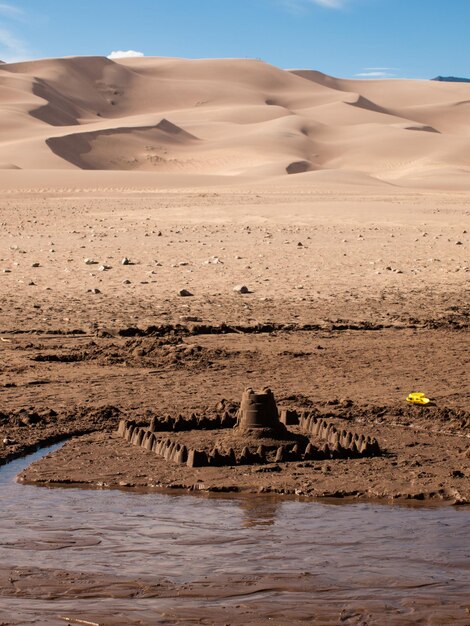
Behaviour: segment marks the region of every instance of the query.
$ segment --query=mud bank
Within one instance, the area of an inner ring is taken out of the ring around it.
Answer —
[[[470,464],[466,451],[468,443],[459,436],[440,435],[408,428],[396,428],[383,426],[369,426],[369,431],[379,436],[385,451],[381,456],[373,458],[335,459],[222,467],[189,467],[168,461],[153,452],[131,444],[114,434],[98,433],[84,436],[68,442],[58,451],[33,464],[18,476],[21,482],[50,486],[67,484],[101,488],[123,488],[201,492],[229,492],[236,493],[294,495],[306,498],[350,498],[388,501],[405,500],[445,502],[462,505],[470,502]],[[196,445],[203,447],[205,436],[202,432]],[[182,438],[174,435],[175,440]]]

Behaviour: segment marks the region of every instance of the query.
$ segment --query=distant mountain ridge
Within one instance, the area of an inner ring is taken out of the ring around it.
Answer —
[[[466,83],[470,83],[470,79],[468,78],[457,77],[451,76],[446,77],[444,76],[437,76],[436,78],[430,79],[434,81],[447,82]]]

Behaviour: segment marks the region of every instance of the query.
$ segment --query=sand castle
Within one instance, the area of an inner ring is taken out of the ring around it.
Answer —
[[[117,434],[137,447],[141,447],[170,462],[190,467],[231,466],[369,457],[382,454],[378,441],[364,434],[338,428],[328,419],[319,418],[314,412],[283,409],[279,412],[273,393],[267,387],[259,393],[248,387],[243,394],[238,412],[232,409],[212,418],[192,414],[188,419],[183,417],[158,419],[153,417],[147,426],[143,426],[134,421],[120,420]]]
[[[287,431],[286,427],[279,419],[278,409],[272,391],[268,388],[263,389],[260,393],[255,392],[252,388],[247,388],[243,394],[237,417],[237,422],[236,427],[240,433],[247,433],[260,435],[267,434],[271,435],[278,434],[285,435]]]

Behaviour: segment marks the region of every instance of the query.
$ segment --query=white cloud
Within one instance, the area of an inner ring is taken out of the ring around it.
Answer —
[[[346,1],[342,0],[309,0],[310,2],[327,8],[338,9],[343,7]]]
[[[324,8],[331,9],[339,9],[344,8],[349,0],[277,0],[278,3],[286,9],[294,13],[299,14],[304,13],[308,6],[316,5]]]
[[[355,77],[366,78],[375,78],[379,79],[384,78],[392,78],[396,75],[389,73],[385,71],[368,71],[364,72],[358,73],[354,75]]]
[[[22,40],[18,38],[6,28],[0,27],[0,59],[8,63],[18,62],[27,59],[30,55],[27,46]]]
[[[0,3],[0,13],[9,17],[20,17],[24,15],[24,12],[20,9],[19,8],[7,3],[1,2]]]
[[[109,59],[134,58],[141,57],[145,56],[143,52],[142,52],[131,50],[124,51],[120,50],[116,50],[118,51],[112,51],[108,56]]]
[[[5,62],[12,63],[25,60],[31,56],[28,45],[19,37],[15,34],[13,29],[5,24],[13,20],[18,21],[25,21],[25,14],[23,10],[11,4],[0,1],[0,16],[2,19],[2,24],[0,24],[0,59]]]

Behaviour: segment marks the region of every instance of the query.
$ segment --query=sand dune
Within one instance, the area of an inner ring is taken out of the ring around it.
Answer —
[[[184,187],[186,175],[219,176],[256,180],[296,174],[302,184],[314,184],[320,172],[332,171],[343,181],[345,174],[400,186],[427,186],[464,189],[470,169],[470,92],[467,84],[407,80],[361,81],[342,80],[309,70],[283,70],[256,60],[190,60],[159,58],[135,58],[116,61],[100,57],[75,57],[0,65],[0,170],[31,170],[125,170],[178,174]]]

